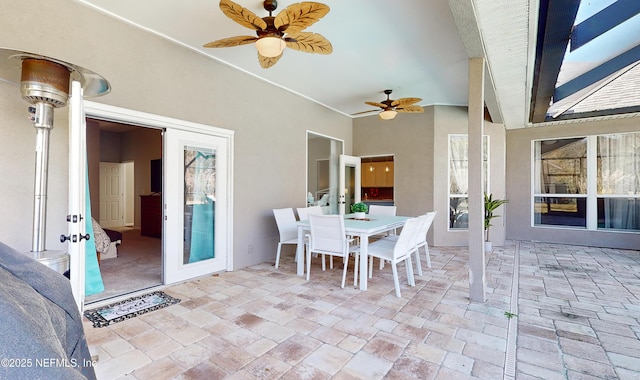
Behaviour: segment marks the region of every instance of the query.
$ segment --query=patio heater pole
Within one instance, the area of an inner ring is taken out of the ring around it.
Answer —
[[[96,73],[76,65],[38,54],[0,47],[0,78],[11,83],[20,83],[21,97],[30,104],[29,110],[36,132],[35,167],[31,251],[32,257],[54,270],[64,274],[69,268],[70,254],[64,251],[46,251],[47,196],[49,161],[50,132],[53,128],[54,109],[66,106],[70,92],[71,81],[80,83],[84,97],[102,96],[110,92],[111,87],[108,81]],[[88,234],[61,236],[62,244],[68,239],[73,246],[79,246],[82,240],[90,238]],[[67,222],[78,225],[82,219],[82,215],[67,215]]]
[[[34,187],[34,197],[32,239],[32,243],[31,247],[33,252],[40,252],[45,250],[46,226],[47,196],[48,173],[49,153],[49,137],[51,129],[53,129],[53,107],[45,103],[38,103],[35,108],[29,108],[35,112],[34,121],[34,125],[36,129],[36,149]]]
[[[45,252],[48,175],[50,132],[53,128],[54,108],[64,107],[67,102],[70,77],[70,70],[63,65],[48,60],[31,58],[27,58],[22,61],[21,86],[21,94],[24,100],[34,105],[28,109],[33,114],[31,118],[36,129],[35,173],[34,182],[34,198],[32,236],[32,253]]]

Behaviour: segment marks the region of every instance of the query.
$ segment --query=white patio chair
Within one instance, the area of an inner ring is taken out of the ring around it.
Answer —
[[[328,255],[342,257],[344,262],[343,273],[341,287],[344,288],[345,284],[350,252],[357,252],[357,247],[350,244],[352,240],[347,237],[345,231],[344,220],[341,215],[323,215],[309,214],[310,232],[309,250],[307,250],[306,259],[307,280],[310,280],[310,274],[311,254],[315,253],[322,256],[323,260],[323,271],[324,269],[324,256]],[[355,255],[354,279],[354,286],[357,286],[358,254]]]
[[[296,208],[298,215],[298,220],[302,221],[304,220],[308,220],[308,214],[320,215],[324,214],[321,206],[310,206],[308,207]],[[333,259],[331,255],[329,258],[330,269],[333,269]],[[323,268],[323,272],[325,269],[325,263],[324,258],[322,262]],[[309,236],[307,233],[307,239]]]
[[[397,267],[397,263],[405,261],[408,285],[415,286],[415,282],[411,257],[416,250],[417,235],[420,226],[423,222],[421,217],[408,219],[405,223],[402,230],[395,241],[390,239],[381,239],[370,244],[367,251],[369,258],[369,277],[372,278],[372,272],[373,258],[376,257],[390,262],[392,267],[396,296],[401,297]]]
[[[396,206],[384,205],[370,205],[368,211],[369,215],[378,215],[395,216],[396,214]]]
[[[397,212],[396,210],[397,208],[396,206],[382,205],[370,205],[369,207],[368,214],[371,216],[381,215],[382,216],[396,216]],[[396,235],[396,231],[394,229],[383,234],[377,235],[375,236],[379,238],[384,237],[391,235]],[[379,267],[381,271],[384,267],[384,260],[380,260]]]
[[[425,213],[423,223],[417,236],[418,236],[416,247],[416,263],[418,270],[418,275],[421,276],[423,275],[420,259],[420,248],[424,247],[427,263],[427,267],[431,269],[431,264],[429,248],[427,241],[427,234],[435,218],[437,211]]]
[[[297,223],[293,209],[294,208],[283,208],[281,209],[273,209],[274,215],[279,233],[279,239],[275,263],[275,268],[279,268],[279,262],[281,254],[281,249],[283,244],[295,244],[297,247],[298,239],[298,232]]]
[[[308,215],[311,214],[321,215],[323,214],[322,207],[320,206],[311,206],[309,207],[304,207],[298,208],[296,209],[298,216],[298,220],[302,221],[303,220],[308,220]]]
[[[419,277],[423,275],[421,264],[420,253],[420,248],[424,247],[427,263],[428,268],[431,268],[431,263],[429,250],[427,240],[427,234],[430,228],[437,213],[437,211],[433,211],[420,216],[422,224],[420,225],[419,230],[416,235],[416,246],[415,257],[417,270]],[[396,236],[390,236],[383,239],[385,240],[392,241],[396,241],[398,237]]]

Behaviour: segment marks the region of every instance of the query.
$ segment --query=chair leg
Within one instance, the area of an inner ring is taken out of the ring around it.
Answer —
[[[344,288],[345,286],[347,270],[348,266],[349,258],[348,251],[345,256],[343,261],[344,261],[343,275],[342,278],[341,288]]]
[[[423,272],[421,266],[420,253],[420,249],[418,248],[416,248],[415,254],[417,271],[419,276],[423,276]]]
[[[412,286],[415,286],[415,281],[411,256],[409,255],[406,260],[406,266],[407,274],[408,284]]]
[[[311,256],[311,253],[309,249],[306,254],[306,280],[309,281],[310,277]]]
[[[380,261],[379,266],[379,270],[383,270],[385,263],[384,259],[381,258]]]
[[[359,266],[359,252],[357,252],[353,255],[355,256],[354,273],[354,287],[357,287],[358,278]]]
[[[371,256],[369,257],[368,274],[369,278],[372,278],[373,262],[373,256]]]
[[[326,269],[325,258],[325,254],[323,254],[321,255],[322,263],[322,271],[325,271]]]
[[[393,276],[394,278],[394,282],[396,295],[399,299],[401,296],[398,274],[397,270],[397,266],[395,262],[393,262],[391,263],[392,267]]]
[[[427,263],[427,267],[430,268],[431,268],[431,264],[430,255],[428,244],[427,244],[423,247],[425,248],[425,252]]]
[[[282,246],[280,242],[279,241],[277,248],[277,253],[275,263],[275,268],[277,269],[279,265],[280,256],[281,252],[281,248]]]
[[[329,265],[330,269],[333,269],[333,256],[331,255],[329,255]]]

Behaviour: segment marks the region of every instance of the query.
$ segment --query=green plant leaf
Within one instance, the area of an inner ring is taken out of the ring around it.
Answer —
[[[504,314],[508,319],[510,319],[514,317],[516,317],[519,315],[509,312],[510,311],[505,311]]]
[[[364,203],[360,202],[352,205],[351,206],[351,212],[355,213],[356,212],[367,212],[368,210],[368,206]]]

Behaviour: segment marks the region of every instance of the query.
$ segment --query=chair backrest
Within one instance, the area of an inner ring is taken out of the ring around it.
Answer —
[[[308,220],[308,215],[311,214],[321,215],[323,214],[322,207],[320,206],[311,206],[309,207],[297,208],[297,212],[299,220]]]
[[[425,243],[427,238],[427,234],[432,224],[437,213],[437,211],[433,211],[427,213],[423,215],[423,223],[418,234],[418,244]]]
[[[311,235],[310,242],[310,251],[333,252],[341,254],[345,254],[348,247],[343,217],[340,215],[327,215],[309,214],[310,231]]]
[[[324,206],[329,204],[329,194],[324,194],[316,203],[316,205],[320,207],[320,206]]]
[[[370,205],[368,211],[369,215],[375,215],[392,216],[396,216],[396,206],[374,205]]]
[[[284,241],[293,239],[297,237],[297,223],[293,209],[294,208],[285,208],[281,209],[273,209],[273,211],[276,222],[280,236],[280,241]]]
[[[417,238],[416,234],[418,233],[419,228],[423,223],[424,219],[421,219],[421,217],[415,217],[407,220],[404,225],[394,247],[394,251],[393,253],[394,259],[407,255],[411,254],[416,248]]]

